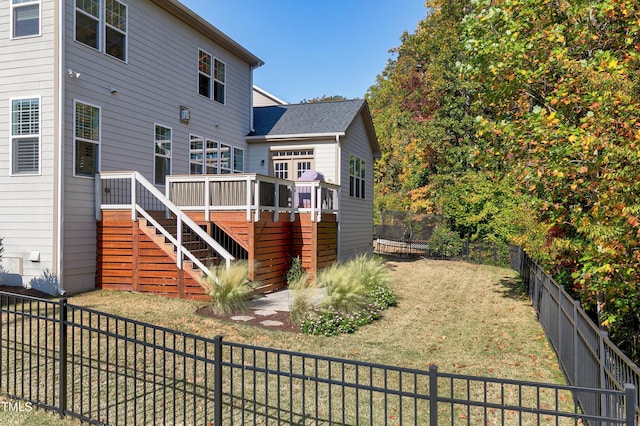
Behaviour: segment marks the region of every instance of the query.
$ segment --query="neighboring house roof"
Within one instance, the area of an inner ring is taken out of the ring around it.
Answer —
[[[287,105],[288,103],[263,89],[253,84],[254,100],[254,105],[258,106],[276,105]],[[256,102],[256,98],[262,97],[261,101],[264,103],[260,105]]]
[[[193,28],[200,33],[209,38],[217,44],[223,47],[233,53],[248,63],[253,67],[258,67],[264,64],[264,62],[214,26],[196,14],[177,0],[150,0]]]
[[[356,100],[310,103],[269,106],[254,108],[254,131],[248,135],[247,141],[282,140],[317,138],[331,136],[344,136],[347,130],[359,113],[362,117],[374,155],[381,153],[366,100],[356,99]]]

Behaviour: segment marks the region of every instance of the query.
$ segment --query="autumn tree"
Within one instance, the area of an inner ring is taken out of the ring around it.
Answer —
[[[637,1],[578,2],[535,0],[507,0],[498,2],[473,1],[474,10],[465,18],[463,39],[469,56],[466,77],[484,87],[475,105],[478,112],[478,140],[474,155],[481,167],[505,169],[527,193],[537,221],[547,231],[543,241],[530,233],[519,240],[586,303],[599,304],[602,323],[631,355],[637,355],[640,348],[640,298],[636,292],[640,281],[640,132],[639,38],[640,12]]]

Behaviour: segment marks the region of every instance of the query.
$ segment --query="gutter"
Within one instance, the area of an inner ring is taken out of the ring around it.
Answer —
[[[66,292],[63,287],[63,263],[64,243],[63,239],[64,217],[64,132],[65,128],[64,123],[64,112],[65,74],[64,70],[65,34],[65,1],[59,1],[58,20],[59,31],[57,35],[58,39],[58,101],[56,107],[57,111],[58,129],[57,141],[58,143],[57,176],[57,212],[56,235],[55,237],[56,263],[55,267],[58,280],[58,293],[63,296]]]
[[[317,139],[335,139],[339,142],[339,138],[347,134],[344,132],[331,132],[329,133],[312,133],[290,134],[263,135],[257,136],[247,136],[246,139],[247,142],[264,142],[273,141],[294,140]]]

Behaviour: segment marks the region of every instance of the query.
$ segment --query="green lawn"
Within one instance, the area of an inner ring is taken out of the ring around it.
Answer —
[[[427,370],[434,363],[442,372],[556,383],[565,383],[554,355],[527,299],[520,289],[516,273],[508,269],[457,262],[426,260],[409,261],[393,260],[388,262],[391,273],[390,287],[398,293],[398,306],[385,311],[383,319],[365,327],[352,334],[333,337],[309,336],[254,327],[245,324],[197,316],[195,312],[203,303],[112,291],[94,291],[69,298],[71,303],[191,333],[210,337],[222,335],[226,341],[248,344]],[[61,422],[56,416],[41,412],[11,413],[0,411],[0,424],[16,424],[74,424],[68,421]]]

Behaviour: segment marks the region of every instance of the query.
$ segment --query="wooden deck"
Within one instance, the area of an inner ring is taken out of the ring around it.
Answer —
[[[262,212],[258,221],[247,221],[246,211],[205,212],[200,211],[186,212],[195,222],[209,231],[212,223],[223,230],[247,251],[250,268],[250,279],[260,283],[258,292],[265,293],[277,290],[286,285],[284,278],[292,258],[299,255],[305,268],[312,276],[320,269],[333,263],[337,258],[337,224],[335,215],[324,215],[321,222],[313,221],[309,213],[295,213],[295,221],[290,221],[289,215],[280,215],[276,221],[273,212]],[[133,221],[130,210],[111,210],[103,212],[98,222],[96,287],[104,289],[134,291],[189,299],[204,300],[208,298],[199,284],[201,272],[194,269],[189,262],[184,262],[183,269],[178,268],[173,246],[164,242],[164,238],[160,236],[142,219]]]

